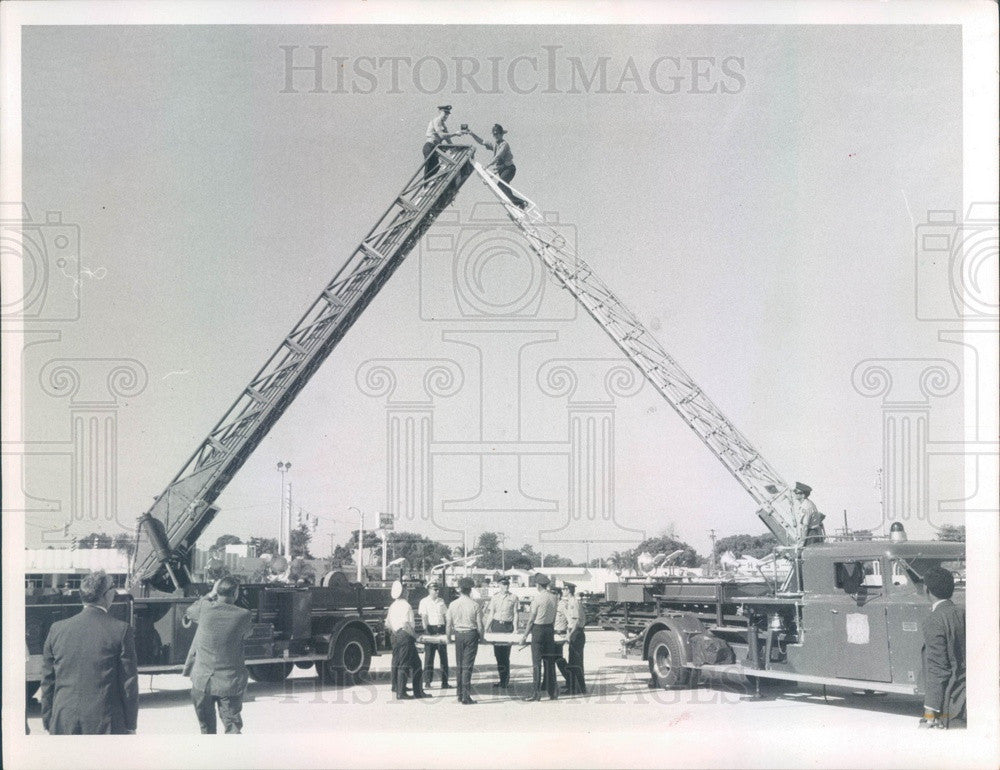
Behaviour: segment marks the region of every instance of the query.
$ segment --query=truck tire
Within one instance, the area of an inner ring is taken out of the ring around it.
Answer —
[[[684,667],[685,660],[681,644],[673,632],[666,630],[661,630],[654,634],[649,645],[648,660],[650,671],[654,684],[664,689],[681,688],[688,687],[691,681],[691,669]]]
[[[280,682],[286,679],[292,671],[293,665],[290,663],[274,663],[270,664],[265,664],[249,665],[248,668],[250,678],[257,682],[270,683]]]
[[[372,651],[370,639],[358,628],[348,628],[340,633],[334,645],[333,652],[329,660],[317,664],[321,678],[338,685],[352,685],[367,681],[371,663]]]

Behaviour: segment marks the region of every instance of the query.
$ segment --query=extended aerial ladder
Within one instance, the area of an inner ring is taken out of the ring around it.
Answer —
[[[147,592],[150,587],[167,592],[183,588],[192,581],[187,569],[195,541],[217,513],[214,501],[370,302],[472,173],[473,148],[442,144],[435,149],[439,167],[431,173],[422,165],[314,302],[145,514],[140,516],[131,579],[132,593]]]
[[[797,535],[795,508],[790,488],[751,444],[633,314],[573,250],[562,235],[547,223],[539,207],[519,191],[515,191],[477,163],[473,162],[476,172],[504,206],[512,222],[521,230],[532,249],[550,272],[576,299],[660,394],[761,507],[756,513],[782,546],[794,546]],[[520,198],[522,205],[514,204]]]
[[[183,588],[192,581],[187,569],[194,542],[218,512],[213,502],[359,316],[474,170],[493,192],[547,269],[581,304],[619,348],[759,504],[758,516],[784,547],[796,543],[796,526],[791,489],[633,314],[546,221],[538,206],[475,162],[472,147],[439,145],[436,151],[440,166],[431,174],[421,167],[292,330],[146,513],[140,517],[136,553],[131,578],[133,592],[153,588],[168,592]]]

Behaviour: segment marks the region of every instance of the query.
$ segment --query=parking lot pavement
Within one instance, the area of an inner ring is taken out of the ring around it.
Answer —
[[[748,690],[743,684],[718,682],[691,689],[668,691],[650,688],[646,663],[618,657],[620,636],[614,632],[587,631],[586,659],[588,694],[530,703],[522,700],[531,690],[530,649],[513,648],[511,689],[505,693],[491,690],[497,675],[490,646],[480,646],[473,683],[476,706],[461,706],[453,690],[439,690],[438,678],[429,691],[433,698],[411,701],[395,701],[389,686],[389,655],[373,658],[370,681],[349,688],[320,683],[313,669],[295,669],[289,679],[279,684],[250,683],[243,713],[246,732],[259,734],[369,731],[390,723],[393,730],[423,732],[432,724],[447,724],[449,732],[549,732],[562,721],[591,732],[616,732],[624,729],[656,731],[712,731],[724,723],[728,729],[752,732],[793,725],[798,729],[886,729],[912,732],[921,704],[900,696],[868,696],[843,692],[824,694],[821,688],[765,694],[762,700],[747,700]],[[178,675],[141,676],[139,734],[152,735],[196,734],[197,724],[190,700],[189,680]],[[37,705],[29,711],[29,727],[34,735],[42,731]]]

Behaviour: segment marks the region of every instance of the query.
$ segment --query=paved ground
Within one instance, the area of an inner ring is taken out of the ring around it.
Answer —
[[[319,684],[312,670],[296,670],[284,684],[251,684],[244,714],[246,733],[261,735],[313,733],[351,735],[387,729],[400,732],[426,733],[430,730],[479,734],[514,733],[524,736],[581,730],[590,736],[628,731],[657,735],[729,735],[762,736],[775,730],[798,734],[816,730],[862,742],[903,739],[911,750],[913,741],[925,741],[928,732],[915,730],[920,703],[900,696],[868,696],[841,691],[824,695],[821,688],[794,690],[754,701],[746,699],[745,687],[706,686],[680,691],[652,690],[645,663],[617,657],[619,634],[589,630],[586,651],[589,695],[526,703],[521,698],[530,690],[530,650],[515,648],[512,658],[514,686],[509,694],[494,694],[489,684],[496,680],[491,648],[481,646],[474,677],[476,706],[461,706],[451,690],[441,691],[435,682],[429,700],[395,701],[388,688],[388,655],[374,658],[371,683],[348,688]],[[146,736],[197,736],[197,725],[189,697],[189,680],[176,675],[141,676],[139,734]],[[34,736],[42,732],[37,706],[29,712],[28,724]]]
[[[451,730],[552,730],[550,719],[585,720],[589,731],[619,731],[623,718],[631,725],[710,727],[721,717],[753,729],[773,725],[776,713],[799,727],[869,725],[911,727],[920,706],[911,698],[854,695],[841,691],[824,697],[821,688],[783,692],[760,701],[747,701],[748,689],[740,685],[711,684],[691,690],[667,691],[649,689],[647,668],[643,662],[617,657],[619,634],[590,630],[585,652],[589,691],[588,696],[561,697],[558,701],[522,702],[531,689],[530,649],[513,648],[511,691],[496,694],[489,685],[496,680],[491,647],[481,646],[474,674],[475,706],[460,706],[452,690],[439,690],[437,680],[429,691],[434,697],[420,701],[395,701],[389,689],[389,655],[373,658],[371,683],[349,687],[320,684],[312,669],[296,669],[284,684],[251,683],[244,714],[247,732],[328,732],[334,718],[339,729],[370,729],[372,721],[388,715],[400,730],[422,730],[433,714],[449,720]],[[198,729],[189,697],[190,681],[176,674],[140,678],[140,734],[179,734]],[[37,708],[31,711],[28,722],[33,734],[42,728]]]

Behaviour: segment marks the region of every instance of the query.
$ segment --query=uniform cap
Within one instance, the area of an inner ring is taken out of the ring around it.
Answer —
[[[800,482],[796,482],[794,489],[795,492],[801,492],[807,496],[812,492],[812,487],[809,486]]]
[[[576,587],[576,585],[572,583],[563,581],[563,588],[570,589],[575,591]]]
[[[435,581],[431,581],[433,582],[428,583],[427,588],[430,589],[432,588],[439,589],[440,587],[439,583]]]
[[[391,587],[391,597],[394,599],[398,599],[402,596],[403,592],[403,585],[399,580],[394,581]]]
[[[507,585],[509,586],[511,581],[509,577],[503,577],[496,581],[500,584]]]
[[[441,110],[448,111],[448,112],[452,111],[452,107],[449,103],[449,105],[444,105],[438,106],[438,109]]]
[[[546,575],[539,573],[536,577],[536,585],[543,587],[549,585],[550,579]]]

